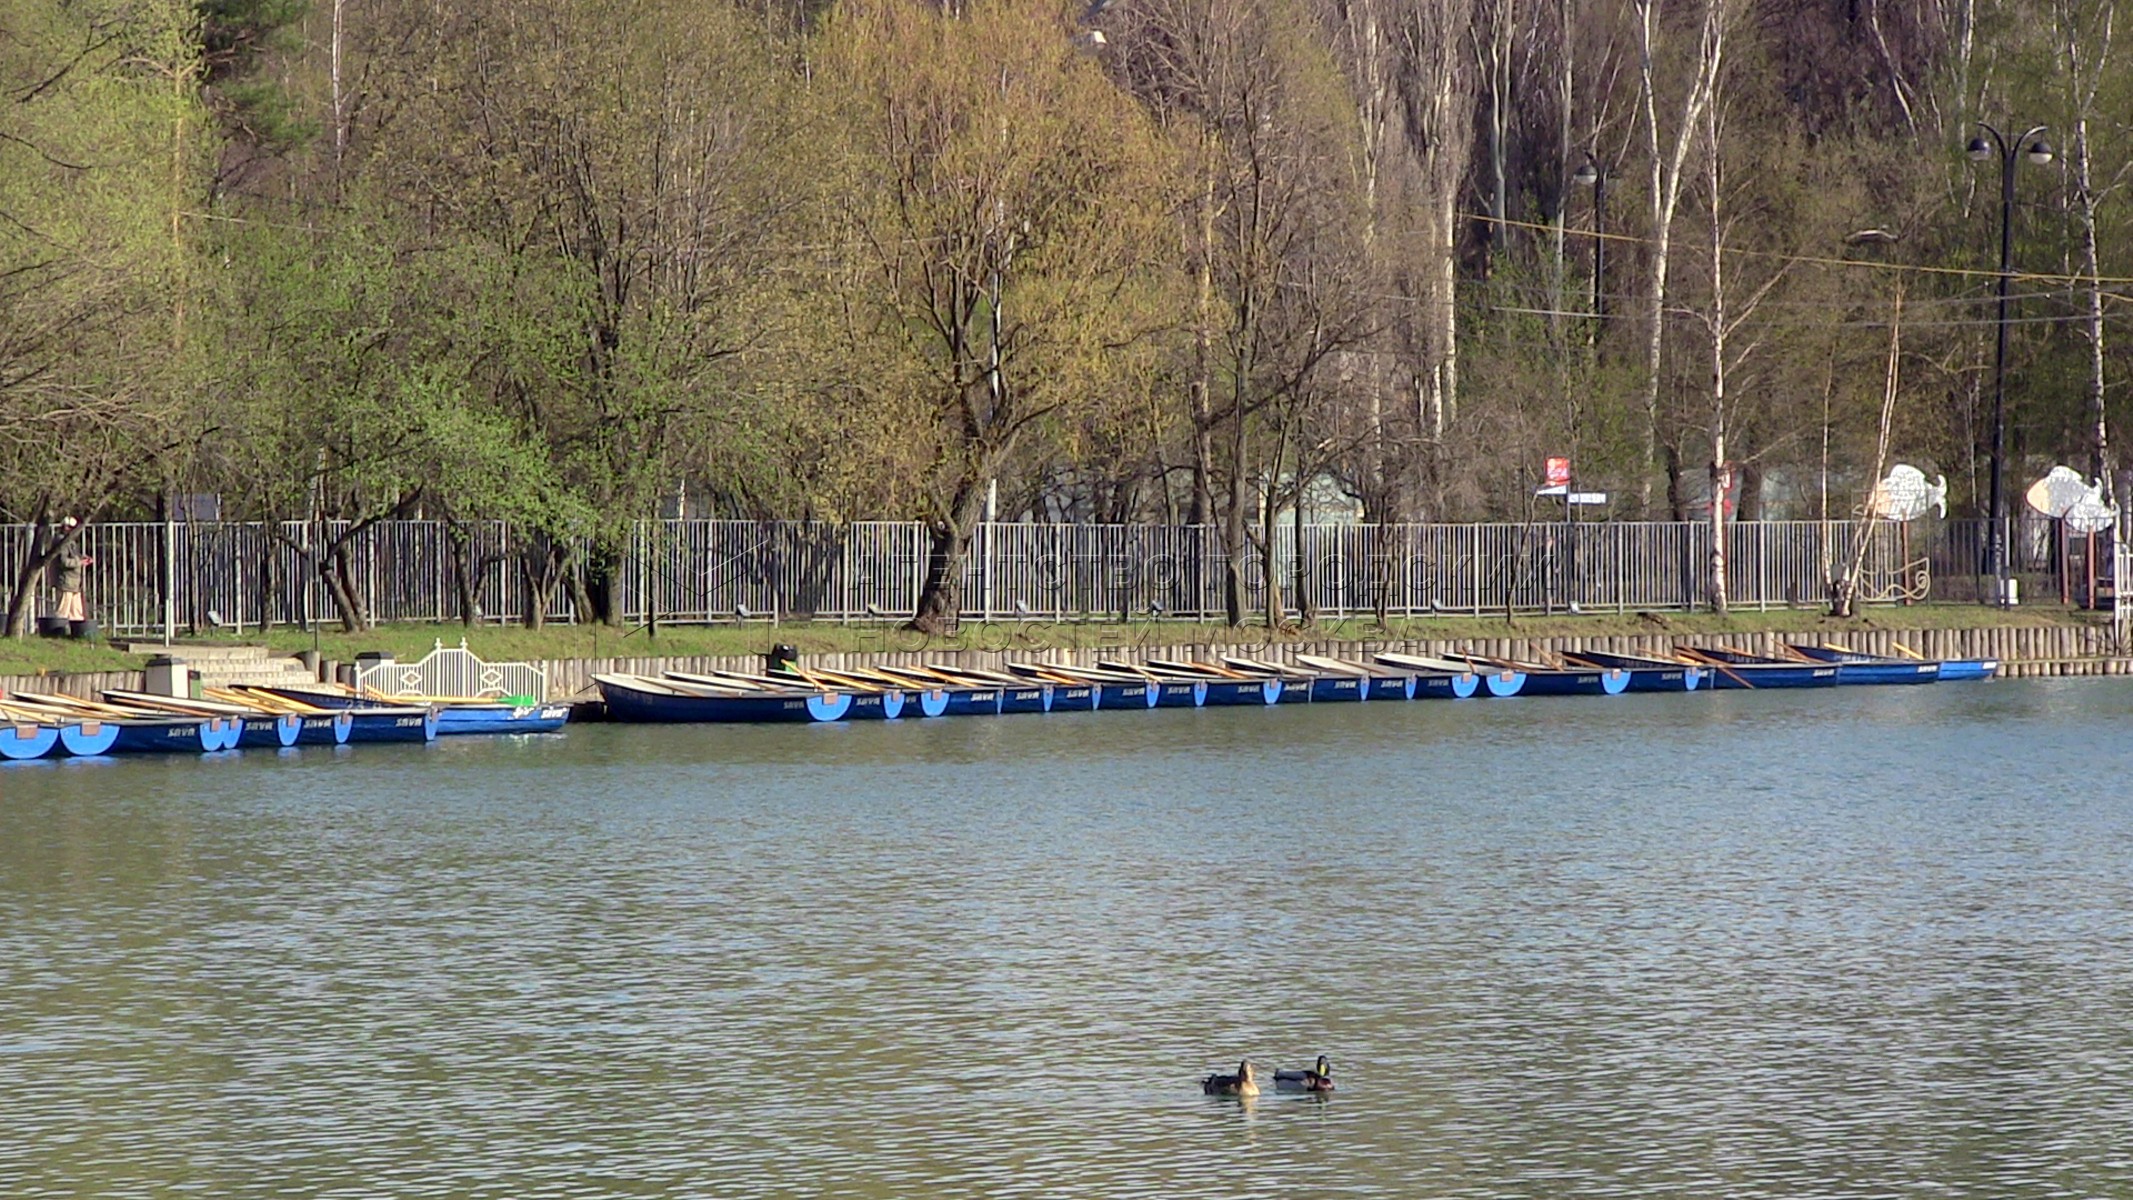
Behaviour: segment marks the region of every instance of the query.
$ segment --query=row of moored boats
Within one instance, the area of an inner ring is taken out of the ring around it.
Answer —
[[[430,741],[442,735],[547,732],[562,728],[571,713],[567,705],[540,703],[527,698],[398,696],[323,684],[313,688],[242,686],[204,689],[199,696],[176,697],[109,689],[93,700],[55,693],[0,692],[0,759],[13,760],[137,753],[204,753],[248,748],[277,749],[309,745]]]
[[[1726,649],[1682,649],[1673,659],[1585,651],[1540,663],[1467,654],[1432,656],[1382,652],[1366,662],[1305,654],[1286,664],[1233,655],[1211,662],[1153,659],[1137,662],[1110,660],[1087,666],[1053,662],[1010,663],[998,670],[934,664],[808,670],[787,662],[771,673],[675,671],[658,676],[608,674],[595,677],[610,719],[628,722],[816,722],[1082,710],[1493,697],[1578,695],[1930,683],[1991,677],[1999,666],[1993,659],[1935,660],[1881,656],[1830,646],[1791,646],[1780,658]]]

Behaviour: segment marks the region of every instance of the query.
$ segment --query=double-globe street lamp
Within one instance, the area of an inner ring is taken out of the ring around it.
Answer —
[[[1966,150],[1972,159],[1983,162],[1997,157],[2001,165],[2001,206],[1996,328],[1997,332],[1990,456],[1990,480],[1988,564],[1995,581],[1994,603],[2004,607],[2010,604],[2008,565],[2008,534],[2004,479],[2005,412],[2004,387],[2009,330],[2008,312],[2012,241],[2011,226],[2017,157],[2023,157],[2040,166],[2051,162],[2054,152],[2040,136],[2049,127],[2040,125],[2011,140],[1990,124],[1977,122],[1993,141],[1974,136]]]

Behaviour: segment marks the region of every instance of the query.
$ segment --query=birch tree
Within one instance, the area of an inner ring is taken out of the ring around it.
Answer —
[[[1640,105],[1642,110],[1648,178],[1648,260],[1641,316],[1645,324],[1645,375],[1643,386],[1642,470],[1639,485],[1639,510],[1648,513],[1657,457],[1673,227],[1685,181],[1685,170],[1713,98],[1724,56],[1734,0],[1697,0],[1701,5],[1695,56],[1687,66],[1688,82],[1671,111],[1672,123],[1662,127],[1661,110],[1668,98],[1662,95],[1659,0],[1631,0],[1636,13]]]

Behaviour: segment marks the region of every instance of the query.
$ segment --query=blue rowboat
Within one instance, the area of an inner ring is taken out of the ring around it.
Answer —
[[[11,761],[24,761],[45,757],[59,746],[61,735],[61,726],[55,723],[31,723],[11,721],[0,726],[0,759]]]
[[[1636,656],[1586,651],[1573,655],[1564,655],[1566,661],[1600,667],[1626,670],[1630,676],[1625,690],[1631,692],[1693,692],[1706,681],[1711,669],[1682,663]]]
[[[1322,678],[1313,673],[1277,664],[1236,656],[1224,656],[1220,668],[1212,668],[1205,664],[1182,664],[1213,676],[1216,671],[1229,678],[1242,677],[1253,680],[1279,682],[1279,689],[1268,703],[1283,704],[1308,703],[1323,699],[1361,699],[1356,694],[1336,695],[1330,692],[1321,697],[1318,686]]]
[[[1521,662],[1469,658],[1477,672],[1486,672],[1485,679],[1498,678],[1506,671],[1514,671],[1524,676],[1523,686],[1514,694],[1529,696],[1619,695],[1629,687],[1631,677],[1625,668],[1591,667],[1579,669],[1561,669]]]
[[[1837,683],[1837,668],[1834,664],[1794,663],[1734,651],[1700,648],[1684,648],[1681,652],[1686,661],[1699,661],[1710,668],[1708,685],[1720,690],[1828,687]]]
[[[1943,665],[1938,661],[1903,659],[1857,652],[1835,647],[1795,645],[1789,648],[1802,657],[1819,663],[1831,663],[1837,666],[1837,684],[1842,685],[1892,685],[1932,683],[1939,679]]]
[[[1992,678],[1998,671],[2000,664],[1995,658],[1942,660],[1938,682],[1970,681]]]
[[[1141,675],[1055,663],[1015,663],[1005,664],[1006,670],[1014,676],[1089,687],[1093,692],[1087,707],[1105,709],[1142,709],[1156,707],[1160,698],[1159,687]],[[1060,706],[1059,698],[1055,695],[1055,708]]]
[[[1374,656],[1377,664],[1415,673],[1414,699],[1470,699],[1483,691],[1483,679],[1468,664],[1430,657],[1387,652]]]
[[[355,711],[370,708],[430,708],[436,710],[435,733],[430,736],[551,732],[562,728],[568,722],[569,706],[544,704],[522,705],[501,701],[437,700],[415,697],[385,699],[338,690],[268,687],[257,690],[322,709]],[[364,731],[355,731],[349,741],[426,739],[366,736]]]
[[[99,704],[66,696],[16,693],[16,699],[58,713],[71,709],[75,720],[106,722],[117,728],[117,735],[103,749],[111,753],[205,753],[235,748],[243,734],[242,718],[196,712],[162,712],[140,704]]]
[[[1358,695],[1350,695],[1347,688],[1339,688],[1335,698],[1371,700],[1412,700],[1418,691],[1418,677],[1411,671],[1386,672],[1352,661],[1305,654],[1297,656],[1297,663],[1320,673],[1314,680],[1314,689],[1331,681],[1354,680],[1359,682]]]
[[[626,675],[601,674],[593,677],[612,720],[637,723],[766,722],[828,722],[845,718],[853,698],[847,693],[792,690],[743,692]]]
[[[1028,680],[994,671],[967,671],[958,667],[881,667],[877,674],[898,680],[911,680],[911,687],[950,693],[972,693],[965,701],[948,700],[946,713],[952,716],[990,716],[1004,712],[1052,712],[1052,691],[1044,680]],[[980,693],[1001,693],[990,706]]]
[[[525,734],[557,731],[565,726],[570,716],[568,705],[516,705],[502,702],[490,703],[452,701],[438,704],[437,736],[484,734]]]
[[[1470,672],[1479,678],[1481,686],[1477,693],[1492,698],[1508,698],[1518,696],[1525,691],[1528,677],[1524,671],[1504,664],[1489,664],[1471,659],[1449,658],[1442,660],[1422,660],[1438,664],[1445,668]]]
[[[1072,675],[1054,672],[1029,671],[971,672],[974,677],[992,680],[1009,693],[1008,699],[1003,702],[1003,711],[1013,711],[1014,693],[1034,685],[1047,689],[1046,711],[1086,711],[1098,708],[1102,700],[1100,686]]]
[[[1193,685],[1199,690],[1195,702],[1199,706],[1242,706],[1263,707],[1278,704],[1283,688],[1283,681],[1277,677],[1241,677],[1242,673],[1230,669],[1208,667],[1201,664],[1152,660],[1141,669],[1150,675],[1163,680],[1166,686],[1180,683]]]
[[[117,729],[117,737],[109,748],[112,753],[208,753],[230,748],[241,735],[241,725],[220,717],[115,718],[108,723]]]
[[[1206,681],[1163,677],[1159,677],[1130,664],[1114,662],[1099,662],[1098,667],[1114,674],[1128,677],[1139,675],[1147,680],[1158,696],[1153,707],[1201,707],[1207,702],[1208,688]]]
[[[840,714],[832,719],[851,721],[874,720],[894,720],[921,715],[914,691],[890,681],[854,678],[844,674],[814,673],[786,677],[727,672],[696,673],[668,671],[656,682],[692,694],[801,697],[833,692],[848,699]],[[744,721],[756,718],[701,718]]]
[[[215,749],[244,748],[283,748],[294,744],[301,728],[301,719],[293,715],[273,713],[253,705],[181,696],[168,696],[108,688],[101,693],[103,701],[115,709],[125,709],[146,717],[220,718],[226,723],[218,729],[220,745]]]

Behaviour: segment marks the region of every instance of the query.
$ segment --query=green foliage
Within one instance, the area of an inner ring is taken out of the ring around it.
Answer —
[[[300,0],[0,1],[0,512],[149,506],[166,487],[223,492],[234,512],[362,517],[416,505],[601,540],[686,495],[693,512],[848,519],[921,516],[963,526],[992,480],[1014,513],[1141,519],[1183,513],[1199,489],[1240,512],[1314,472],[1332,472],[1385,515],[1490,516],[1524,512],[1542,455],[1572,453],[1584,483],[1626,494],[1655,481],[1692,500],[1698,441],[1710,432],[1711,211],[1720,214],[1730,328],[1729,453],[1768,480],[1782,515],[1814,515],[1820,479],[1853,480],[1870,465],[1891,316],[1904,300],[1895,455],[1951,477],[1958,507],[1975,510],[1989,425],[1998,168],[1959,157],[1973,120],[2052,126],[2053,164],[2018,166],[2008,408],[2016,476],[2088,458],[2099,410],[2114,439],[2125,415],[2128,144],[2115,124],[2133,101],[2106,0],[2031,2],[1979,12],[1974,43],[1886,5],[1845,19],[1781,0],[1741,10],[1722,83],[1721,186],[1691,189],[1673,229],[1657,434],[1678,460],[1671,480],[1641,479],[1645,330],[1627,302],[1648,285],[1652,253],[1629,5],[1414,7],[1312,0],[1155,0],[1093,14],[1045,0],[865,0],[766,8],[718,1],[370,0],[341,10],[339,95],[328,77],[333,8]],[[1456,7],[1486,50],[1494,21],[1517,23],[1499,141],[1481,79],[1439,79],[1415,39]],[[1607,170],[1607,322],[1588,338],[1591,192],[1569,182],[1588,149]],[[1659,74],[1689,79],[1697,13],[1663,7]],[[1502,173],[1505,226],[1461,219]],[[2081,285],[2091,212],[2101,283]],[[1473,131],[1471,146],[1425,144],[1443,129]],[[2072,169],[2084,121],[2089,188]]]

